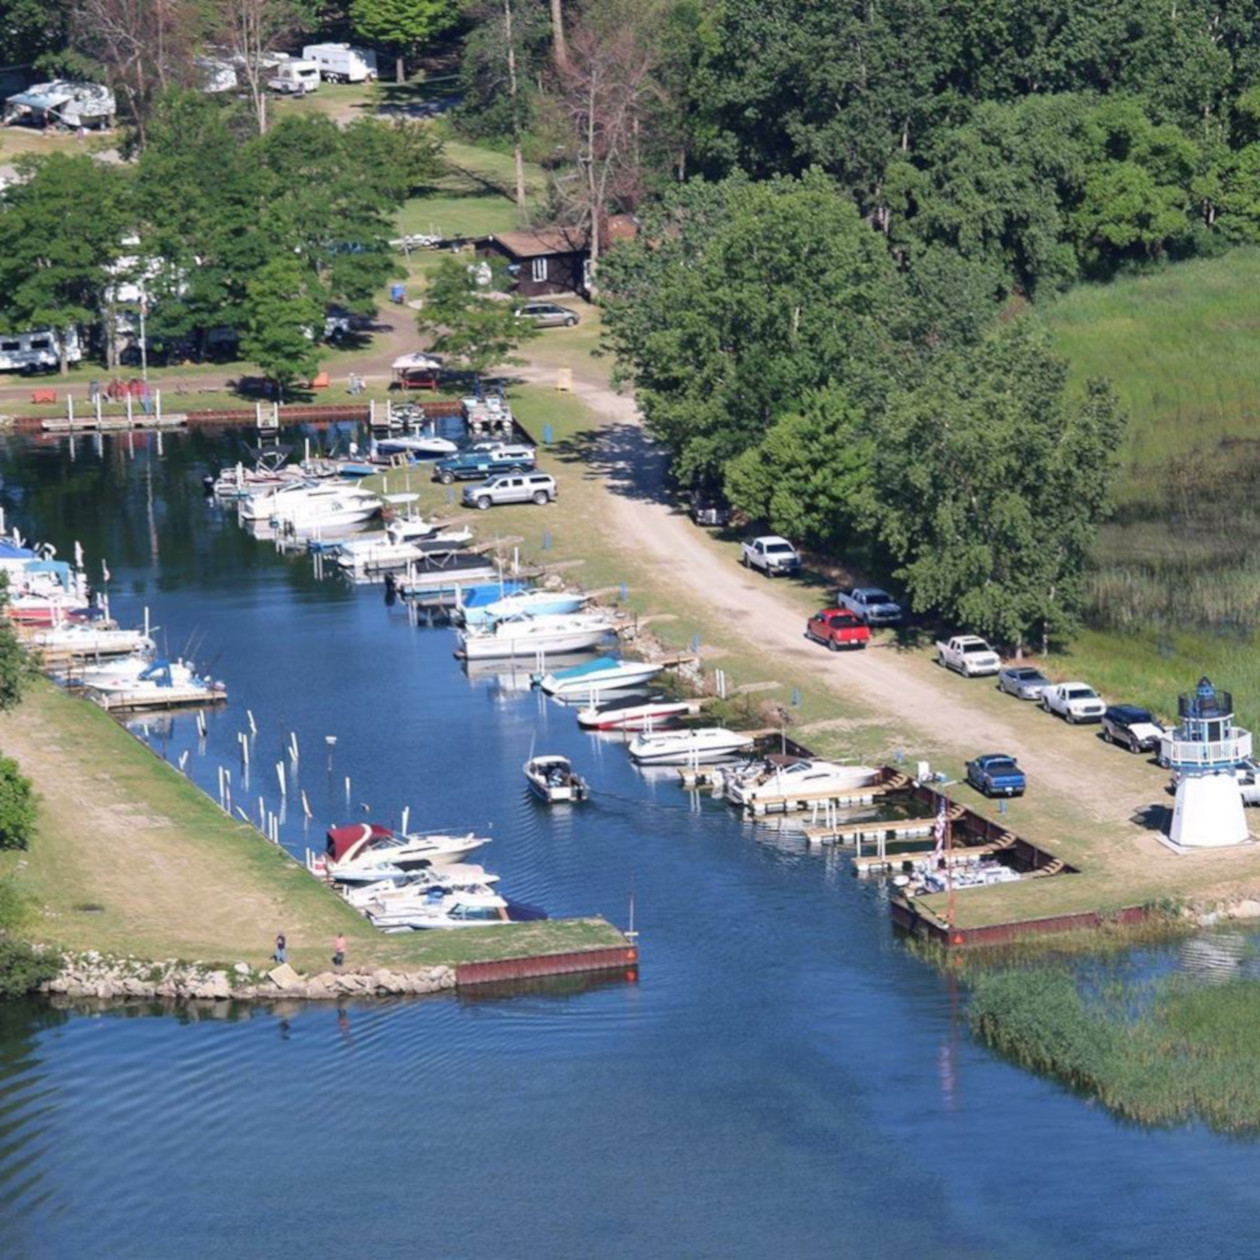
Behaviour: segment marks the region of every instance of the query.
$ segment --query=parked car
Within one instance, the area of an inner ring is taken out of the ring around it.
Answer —
[[[1008,666],[999,672],[997,686],[999,690],[1022,700],[1039,700],[1045,688],[1051,685],[1049,680],[1035,668],[1024,666]]]
[[[502,474],[491,478],[480,484],[465,487],[462,494],[462,504],[484,510],[497,505],[532,502],[541,506],[554,501],[557,495],[557,484],[550,474],[534,473]]]
[[[800,563],[798,552],[791,543],[779,536],[763,536],[744,542],[741,547],[741,562],[745,567],[758,569],[769,577],[794,574],[799,571]]]
[[[987,797],[999,796],[1010,797],[1023,795],[1026,789],[1026,779],[1023,771],[1019,768],[1015,759],[1005,754],[991,754],[978,757],[966,763],[966,781]]]
[[[1156,750],[1167,732],[1147,709],[1135,705],[1119,704],[1107,707],[1101,718],[1102,738],[1108,743],[1115,743],[1125,746],[1133,753]]]
[[[539,327],[574,326],[578,323],[580,318],[577,312],[556,303],[542,302],[529,302],[517,309],[515,313],[518,317],[529,319]]]
[[[457,480],[483,479],[492,474],[507,472],[524,472],[534,468],[536,461],[536,451],[532,447],[514,444],[495,443],[468,450],[435,462],[433,475],[434,479],[448,485]]]
[[[1081,682],[1068,682],[1050,686],[1043,690],[1041,703],[1046,712],[1061,716],[1070,724],[1101,720],[1107,707],[1093,688]]]
[[[836,601],[839,606],[852,612],[870,626],[899,624],[903,619],[903,609],[888,593],[879,588],[869,587],[855,587],[838,591]]]
[[[1001,670],[1001,659],[984,639],[973,635],[957,635],[936,643],[938,662],[944,666],[968,677],[996,674]]]
[[[826,646],[833,651],[865,648],[871,637],[870,630],[866,623],[847,609],[827,608],[818,612],[808,621],[805,632],[806,637]]]

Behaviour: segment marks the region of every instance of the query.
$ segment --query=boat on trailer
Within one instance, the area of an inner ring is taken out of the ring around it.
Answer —
[[[546,804],[573,803],[586,800],[589,796],[589,786],[585,779],[575,773],[568,758],[559,754],[541,754],[531,757],[525,764],[523,769],[531,794]]]

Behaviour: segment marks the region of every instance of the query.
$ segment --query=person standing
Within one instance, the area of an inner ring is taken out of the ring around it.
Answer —
[[[287,960],[287,944],[285,934],[282,932],[277,934],[273,959],[278,964],[284,964]]]
[[[343,966],[344,962],[346,946],[344,935],[339,931],[334,939],[334,954],[332,959],[333,965],[339,968]]]

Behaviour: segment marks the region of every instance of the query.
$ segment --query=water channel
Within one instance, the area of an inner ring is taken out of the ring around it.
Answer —
[[[240,772],[237,739],[249,707],[260,729],[250,794],[280,808],[273,768],[292,732],[303,751],[298,777],[316,817],[307,831],[291,790],[281,840],[297,853],[332,821],[410,813],[412,827],[490,828],[485,859],[510,895],[559,915],[602,913],[624,924],[633,887],[643,960],[639,983],[579,983],[477,997],[184,1014],[65,1015],[36,1002],[0,1006],[0,1249],[5,1257],[208,1257],[329,1255],[714,1257],[1250,1255],[1260,1201],[1260,1150],[1195,1128],[1154,1132],[1116,1122],[1100,1108],[1001,1062],[970,1040],[951,983],[909,956],[889,929],[880,883],[854,880],[843,854],[809,852],[793,832],[748,826],[711,799],[689,799],[669,776],[638,775],[616,742],[581,735],[570,712],[492,673],[469,680],[453,657],[450,630],[413,626],[374,589],[316,580],[309,558],[279,555],[202,497],[201,476],[233,451],[236,437],[202,434],[90,442],[11,442],[0,460],[5,511],[24,531],[109,561],[113,612],[126,625],[148,605],[172,654],[188,646],[232,688],[231,706],[210,716],[203,741],[189,715],[150,725],[149,739],[212,791],[220,764]],[[595,798],[582,810],[546,812],[526,799],[519,770],[532,745],[566,752],[594,783]]]

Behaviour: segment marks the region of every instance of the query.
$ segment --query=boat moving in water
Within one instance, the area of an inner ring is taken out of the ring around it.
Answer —
[[[589,786],[585,779],[575,773],[568,758],[558,754],[542,754],[530,758],[524,765],[523,770],[531,792],[536,798],[547,804],[572,803],[586,800],[589,796]]]

